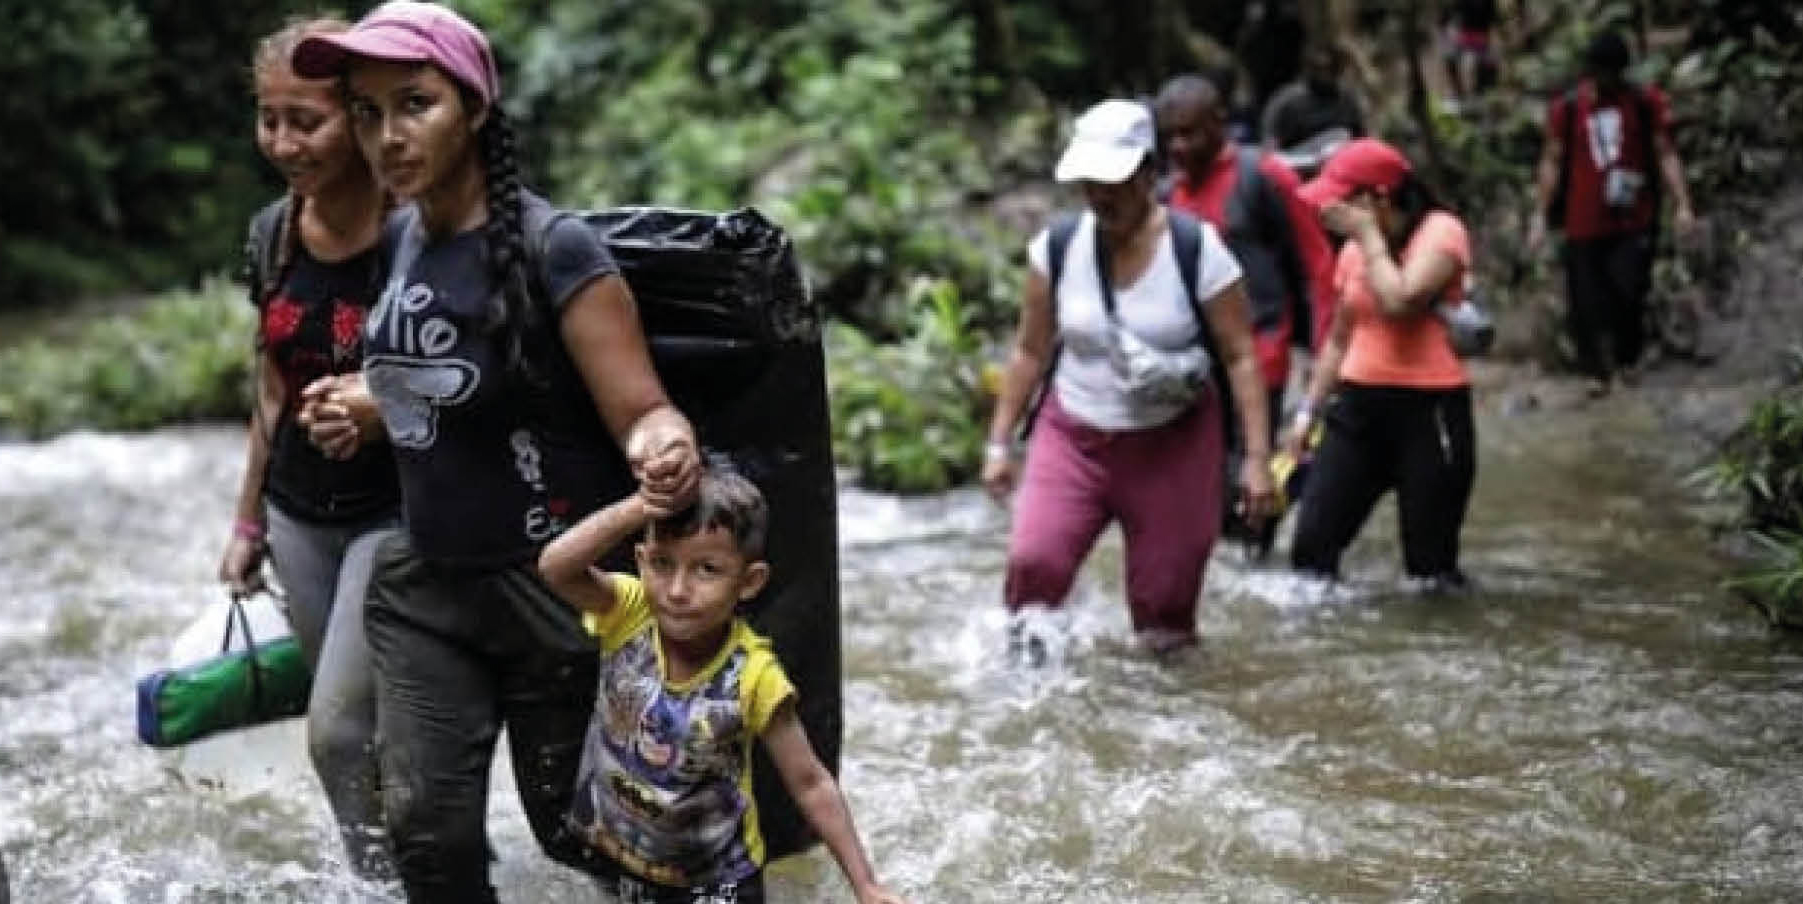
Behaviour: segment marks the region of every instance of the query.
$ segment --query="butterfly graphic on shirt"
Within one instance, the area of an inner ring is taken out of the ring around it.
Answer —
[[[383,401],[381,412],[390,441],[397,447],[420,450],[430,449],[436,441],[440,408],[461,404],[468,400],[480,382],[481,370],[469,361],[445,357],[425,358],[380,354],[369,356],[365,362],[365,371],[371,392]]]

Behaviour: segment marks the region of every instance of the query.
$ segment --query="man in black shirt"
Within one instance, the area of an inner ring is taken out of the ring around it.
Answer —
[[[1279,151],[1293,148],[1324,132],[1334,129],[1346,130],[1345,140],[1363,136],[1365,132],[1361,109],[1351,95],[1341,84],[1344,56],[1343,51],[1330,43],[1319,43],[1312,46],[1304,56],[1302,77],[1281,89],[1271,98],[1264,111],[1261,132],[1266,150]]]

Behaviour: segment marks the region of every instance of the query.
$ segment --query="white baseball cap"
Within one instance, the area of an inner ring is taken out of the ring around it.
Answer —
[[[1073,137],[1055,167],[1055,179],[1061,183],[1088,181],[1111,184],[1121,183],[1131,176],[1154,149],[1155,136],[1152,118],[1147,107],[1135,101],[1112,99],[1095,104],[1076,119]]]

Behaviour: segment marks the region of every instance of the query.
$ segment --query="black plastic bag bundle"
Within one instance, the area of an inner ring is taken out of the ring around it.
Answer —
[[[659,376],[675,402],[693,422],[704,447],[726,455],[768,497],[771,519],[767,557],[772,569],[771,582],[750,610],[750,621],[770,642],[798,691],[798,713],[820,758],[836,773],[842,736],[836,493],[819,311],[808,293],[788,236],[754,209],[717,213],[651,208],[620,208],[577,214],[599,230],[633,291]],[[754,774],[762,830],[771,859],[803,850],[814,838],[759,747]],[[622,472],[619,496],[632,490],[631,476]]]

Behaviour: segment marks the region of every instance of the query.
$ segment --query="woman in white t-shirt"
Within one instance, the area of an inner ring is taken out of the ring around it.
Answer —
[[[1143,104],[1109,99],[1083,114],[1054,174],[1060,183],[1080,182],[1087,207],[1066,235],[1057,268],[1052,260],[1053,230],[1042,231],[1029,246],[1030,269],[1014,349],[1005,374],[989,434],[982,479],[992,494],[1004,500],[1016,481],[1010,442],[1038,382],[1049,379],[1026,456],[1009,549],[1005,595],[1009,610],[1062,607],[1078,569],[1105,525],[1119,520],[1126,543],[1126,593],[1135,632],[1153,651],[1161,653],[1195,643],[1194,617],[1205,565],[1221,527],[1225,476],[1223,387],[1209,373],[1227,375],[1248,449],[1241,475],[1249,520],[1257,523],[1272,507],[1266,403],[1255,356],[1240,267],[1212,227],[1167,211],[1154,200],[1153,124]],[[1195,359],[1201,347],[1220,359],[1197,368],[1197,392],[1150,391],[1141,376],[1148,360]],[[1033,661],[1043,657],[1042,640],[1024,636],[1015,621],[1010,651]],[[1180,271],[1178,235],[1196,236],[1193,281]],[[1112,277],[1105,292],[1100,261]]]

